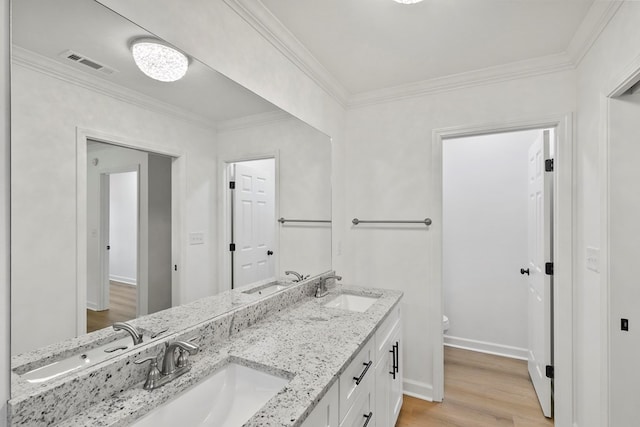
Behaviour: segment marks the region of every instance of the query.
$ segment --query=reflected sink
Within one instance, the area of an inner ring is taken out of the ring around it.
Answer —
[[[183,426],[239,427],[243,425],[290,381],[283,378],[235,363],[230,363],[196,385],[185,391],[169,402],[157,408],[132,425],[138,427]]]
[[[364,312],[377,301],[379,297],[371,296],[363,296],[343,293],[325,304],[324,307],[335,308],[358,312]]]
[[[259,286],[249,290],[242,292],[248,294],[255,294],[259,295],[264,296],[270,295],[274,293],[288,288],[291,284],[282,284],[278,282],[273,282],[265,285]]]
[[[34,369],[21,374],[21,378],[31,383],[40,383],[52,380],[56,378],[96,364],[122,353],[132,348],[133,346],[132,338],[127,335],[117,340],[112,341],[95,348],[86,351],[80,354],[73,355],[66,358]],[[145,336],[145,341],[149,338]]]

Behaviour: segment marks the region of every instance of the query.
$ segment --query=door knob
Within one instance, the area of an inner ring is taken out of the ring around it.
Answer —
[[[273,251],[272,250],[268,250],[267,253],[267,255],[271,256],[272,254],[273,256]]]
[[[525,270],[523,267],[522,269],[521,267],[520,272],[522,275],[527,274],[525,275],[530,275],[530,272],[528,268]]]

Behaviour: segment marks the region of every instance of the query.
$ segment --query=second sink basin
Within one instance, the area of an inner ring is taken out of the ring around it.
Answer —
[[[183,426],[237,427],[243,425],[290,381],[287,379],[235,363],[230,363],[199,383],[185,391],[169,402],[157,408],[132,425],[136,427]]]
[[[377,301],[378,297],[354,295],[352,294],[341,294],[324,304],[325,307],[342,309],[351,311],[364,312]]]

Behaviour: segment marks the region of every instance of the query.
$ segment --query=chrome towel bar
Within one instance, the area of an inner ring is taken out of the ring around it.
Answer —
[[[277,221],[283,224],[287,222],[309,223],[331,223],[331,220],[314,220],[294,219],[286,219],[281,217]]]
[[[395,224],[424,224],[428,226],[432,224],[432,220],[429,218],[422,220],[361,220],[355,217],[351,222],[355,225],[367,223]]]

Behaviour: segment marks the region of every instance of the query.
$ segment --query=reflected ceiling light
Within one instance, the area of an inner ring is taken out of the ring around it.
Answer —
[[[424,0],[393,0],[396,1],[397,3],[406,4],[414,4],[422,1]]]
[[[139,69],[150,78],[164,82],[171,82],[179,80],[186,74],[188,67],[188,59],[186,55],[156,39],[142,38],[132,42],[131,49],[134,60]]]

